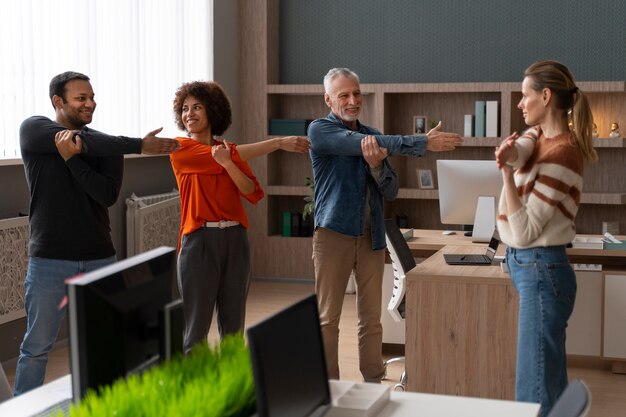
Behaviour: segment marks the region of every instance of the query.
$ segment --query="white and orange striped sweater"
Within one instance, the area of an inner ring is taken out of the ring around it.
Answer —
[[[525,132],[515,143],[518,154],[517,160],[511,164],[515,169],[514,180],[523,206],[510,216],[506,217],[506,200],[503,191],[499,201],[498,216],[498,231],[503,242],[508,246],[515,248],[527,248],[560,245],[570,243],[575,235],[575,219],[579,206],[583,183],[584,157],[573,135],[568,133],[551,138],[546,138],[539,127],[534,127]]]

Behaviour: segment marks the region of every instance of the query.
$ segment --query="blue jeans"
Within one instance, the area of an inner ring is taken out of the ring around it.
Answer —
[[[65,308],[58,308],[66,293],[64,279],[83,273],[91,271],[116,262],[116,256],[96,260],[78,261],[64,260],[30,257],[25,284],[26,295],[25,300],[25,306],[27,317],[27,329],[22,343],[20,347],[20,353],[17,365],[14,389],[14,395],[17,396],[43,384],[48,358],[48,354],[52,349],[65,314]]]
[[[575,274],[568,260],[564,245],[526,249],[507,248],[506,259],[511,277],[519,295],[517,364],[516,373],[516,400],[541,403],[541,416],[546,416],[568,383],[567,374],[565,344],[567,322],[573,310],[577,287]]]

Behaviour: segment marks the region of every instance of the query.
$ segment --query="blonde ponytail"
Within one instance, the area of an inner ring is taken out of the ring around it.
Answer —
[[[591,161],[598,161],[598,155],[593,146],[593,137],[592,133],[593,129],[593,117],[586,95],[576,88],[574,105],[571,112],[574,133],[578,144],[586,160]]]

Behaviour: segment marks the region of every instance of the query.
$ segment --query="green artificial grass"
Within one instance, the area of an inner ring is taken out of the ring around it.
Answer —
[[[227,335],[221,343],[212,348],[206,345],[198,345],[188,356],[180,356],[157,366],[141,374],[118,380],[110,386],[104,387],[97,392],[89,391],[81,403],[70,410],[69,417],[99,417],[112,416],[119,417],[162,416],[209,417],[213,416],[228,417],[248,417],[255,411],[255,392],[249,350],[245,344],[243,335]]]

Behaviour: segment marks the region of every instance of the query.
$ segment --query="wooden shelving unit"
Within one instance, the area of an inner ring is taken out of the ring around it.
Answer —
[[[439,222],[438,189],[418,189],[416,170],[431,169],[437,187],[436,159],[493,159],[494,148],[512,131],[522,132],[525,126],[517,104],[521,98],[521,81],[512,83],[489,82],[460,83],[361,84],[363,95],[363,111],[360,119],[363,123],[377,127],[387,134],[411,134],[413,115],[426,115],[431,120],[442,120],[445,130],[463,132],[464,114],[474,114],[475,100],[498,100],[501,137],[466,138],[463,146],[452,152],[427,154],[424,158],[391,157],[391,161],[399,176],[400,190],[396,201],[386,204],[385,216],[406,215],[412,228],[446,228]],[[322,73],[318,85],[282,85],[278,83],[278,0],[255,0],[241,3],[242,26],[250,28],[242,34],[242,89],[245,93],[242,118],[244,141],[255,141],[268,136],[269,120],[273,118],[313,119],[325,116],[329,111],[323,100]],[[282,211],[301,211],[305,203],[303,197],[310,194],[304,178],[313,176],[309,156],[277,152],[252,163],[255,173],[265,187],[267,198],[256,207],[248,210],[251,221],[250,234],[253,253],[253,276],[297,278],[313,278],[313,266],[311,258],[311,238],[280,238],[280,215]],[[626,226],[626,141],[622,139],[594,139],[601,162],[588,165],[577,225],[579,233],[600,233],[602,221],[619,221],[622,234]],[[608,137],[611,122],[617,121],[626,135],[626,81],[609,82],[578,82],[579,87],[588,96],[601,137]]]

